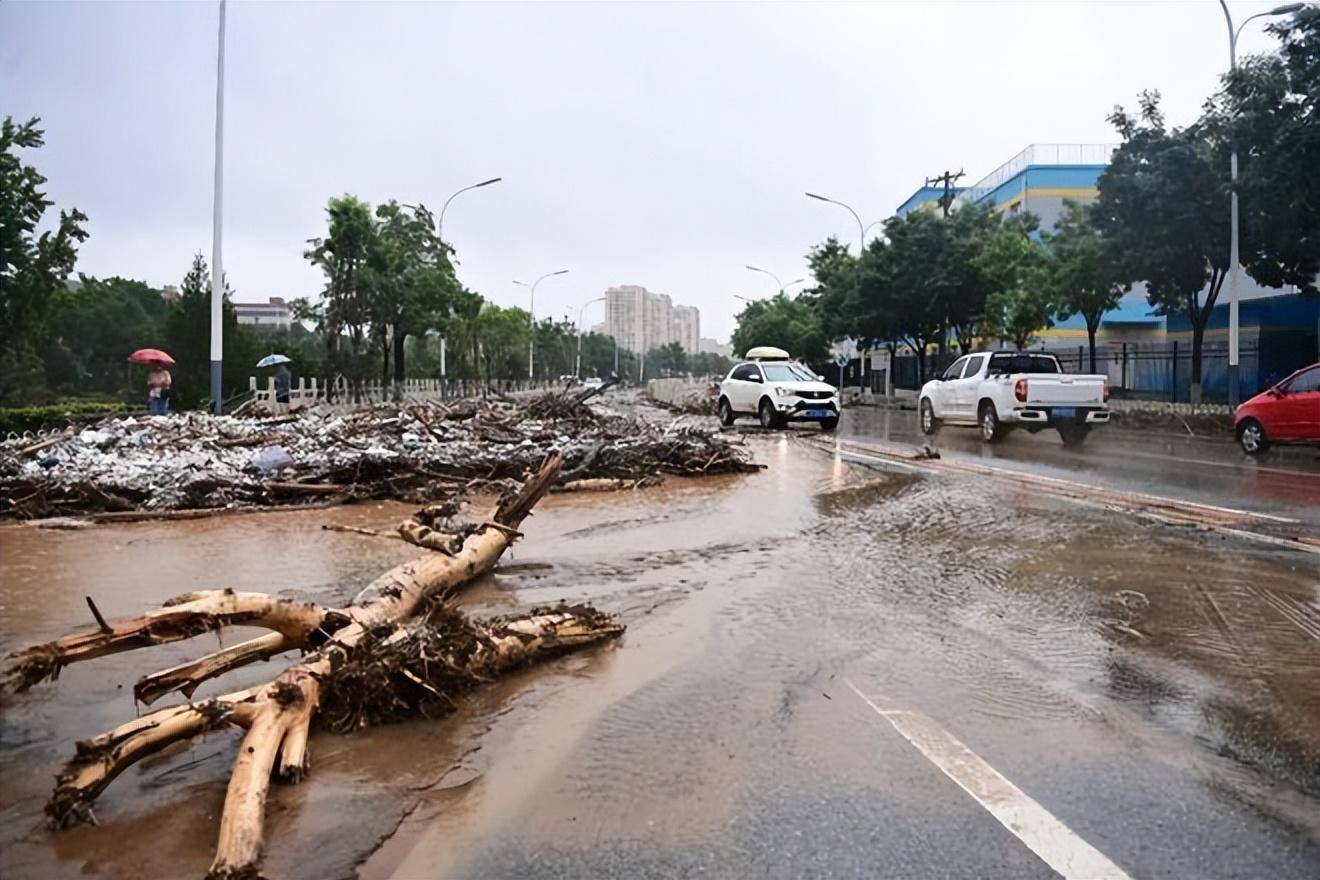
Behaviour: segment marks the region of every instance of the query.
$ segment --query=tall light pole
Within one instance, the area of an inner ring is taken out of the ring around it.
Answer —
[[[471,190],[487,186],[501,181],[503,177],[497,177],[461,188],[450,195],[443,204],[437,223],[437,237],[443,243],[443,223],[445,212],[453,199],[462,193]]]
[[[591,300],[583,304],[579,311],[579,317],[577,325],[577,353],[575,363],[575,377],[581,378],[581,366],[582,326],[585,311],[587,307],[595,303],[604,301],[606,297],[602,296]]]
[[[570,270],[562,269],[544,274],[530,284],[515,280],[514,284],[529,288],[529,322],[531,333],[529,340],[529,379],[534,379],[534,336],[535,332],[534,299],[536,287],[548,277],[565,274]]]
[[[1229,294],[1228,298],[1229,314],[1228,401],[1231,408],[1239,404],[1239,337],[1240,333],[1239,304],[1240,253],[1239,246],[1239,207],[1236,183],[1238,172],[1238,156],[1235,144],[1230,155],[1230,212],[1231,218],[1230,241]],[[1230,69],[1236,72],[1236,42],[1246,24],[1257,18],[1290,14],[1302,9],[1305,4],[1301,3],[1288,4],[1250,16],[1235,29],[1226,0],[1220,0],[1229,33]]]
[[[210,387],[212,413],[220,415],[223,408],[222,368],[223,354],[223,305],[224,283],[222,260],[223,135],[225,18],[226,8],[225,0],[220,0],[219,10],[215,128],[213,215],[213,256],[211,269],[210,334]]]
[[[779,293],[784,293],[786,289],[800,283],[804,283],[806,279],[802,278],[791,281],[788,285],[784,285],[776,274],[765,269],[750,265],[744,267],[749,270],[767,275],[775,281]]]
[[[820,201],[826,202],[840,206],[849,211],[854,217],[857,223],[859,230],[859,257],[864,253],[865,247],[865,230],[866,228],[855,210],[845,203],[813,193],[807,191],[806,196]]]

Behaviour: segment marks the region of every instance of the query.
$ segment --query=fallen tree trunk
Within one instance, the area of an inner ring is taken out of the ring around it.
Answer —
[[[460,542],[426,541],[439,549],[381,575],[340,610],[229,589],[188,594],[142,617],[108,622],[88,599],[98,628],[11,654],[4,678],[20,690],[56,676],[64,665],[111,653],[175,641],[232,624],[264,626],[273,632],[142,678],[134,693],[147,702],[175,689],[190,695],[198,685],[220,673],[298,647],[309,653],[268,684],[204,701],[157,710],[78,745],[77,753],[60,775],[46,812],[57,828],[93,819],[92,801],[125,767],[172,744],[228,724],[246,728],[227,790],[211,878],[256,878],[264,840],[264,809],[271,776],[296,783],[307,771],[310,726],[324,707],[327,726],[340,731],[411,715],[448,711],[462,693],[508,668],[615,636],[623,629],[614,619],[586,607],[538,609],[525,616],[472,624],[441,602],[466,582],[491,568],[519,533],[518,527],[557,477],[563,459],[554,452],[520,488],[502,498],[491,521],[472,525]],[[413,538],[417,530],[407,526],[400,533]]]

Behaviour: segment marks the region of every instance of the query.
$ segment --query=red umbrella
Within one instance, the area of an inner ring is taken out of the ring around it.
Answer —
[[[176,362],[170,355],[163,351],[156,349],[147,348],[138,350],[132,353],[128,359],[131,362],[141,364],[159,364],[172,365]]]

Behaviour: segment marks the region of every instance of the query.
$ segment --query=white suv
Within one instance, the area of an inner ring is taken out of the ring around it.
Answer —
[[[718,413],[721,423],[728,426],[739,416],[756,415],[763,428],[779,428],[789,421],[815,421],[827,432],[837,427],[839,415],[839,398],[836,389],[823,381],[802,364],[786,360],[761,361],[754,360],[738,363],[719,385]]]

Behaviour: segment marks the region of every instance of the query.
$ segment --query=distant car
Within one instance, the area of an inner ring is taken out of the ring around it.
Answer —
[[[755,415],[763,428],[776,428],[793,421],[815,421],[827,432],[837,428],[839,416],[839,399],[837,390],[801,364],[790,360],[788,353],[779,349],[755,348],[749,351],[747,360],[734,366],[719,386],[717,410],[721,424],[732,425],[739,416]]]
[[[1265,391],[1242,403],[1235,412],[1235,431],[1239,443],[1246,454],[1255,455],[1263,453],[1274,443],[1320,443],[1320,362],[1297,371]]]
[[[586,388],[598,388],[604,385],[604,379],[597,377],[589,377],[583,381],[582,385]]]
[[[984,442],[997,441],[1009,428],[1020,427],[1033,433],[1050,427],[1058,431],[1065,445],[1081,445],[1092,427],[1109,422],[1107,376],[1064,373],[1054,355],[1041,352],[994,351],[969,354],[958,359],[941,376],[922,386],[918,407],[922,433],[933,434],[942,422],[979,427]]]

